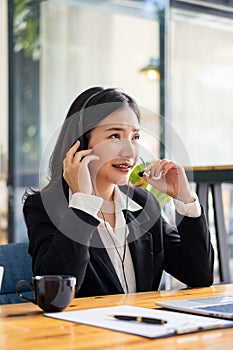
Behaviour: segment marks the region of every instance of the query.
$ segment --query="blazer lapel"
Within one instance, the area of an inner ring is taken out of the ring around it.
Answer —
[[[93,236],[93,238],[91,242],[91,245],[89,249],[91,256],[99,266],[103,272],[108,278],[116,288],[116,290],[120,293],[124,293],[123,289],[117,275],[115,270],[110,259],[106,249],[105,248],[98,232],[98,230],[96,230]],[[93,243],[94,240],[94,245]]]

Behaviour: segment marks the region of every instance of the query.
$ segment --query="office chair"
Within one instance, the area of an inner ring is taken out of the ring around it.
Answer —
[[[32,265],[31,258],[28,252],[28,243],[26,242],[24,243],[13,243],[2,245],[0,245],[0,266],[3,266],[4,269],[2,282],[0,292],[0,304],[11,304],[25,302],[17,296],[16,291],[16,285],[19,280],[25,279],[31,281],[33,275],[32,270]],[[33,293],[28,286],[22,287],[22,292],[24,292],[24,295],[30,298],[33,298]]]

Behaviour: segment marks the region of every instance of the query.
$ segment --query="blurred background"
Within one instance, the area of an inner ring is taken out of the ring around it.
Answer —
[[[40,159],[56,140],[57,132],[73,99],[81,92],[91,86],[118,87],[135,98],[142,110],[142,127],[156,137],[145,140],[145,145],[151,148],[156,157],[173,156],[185,166],[200,167],[216,167],[221,166],[225,169],[233,164],[233,143],[232,139],[233,109],[233,1],[216,1],[180,0],[175,1],[153,0],[0,0],[0,75],[1,79],[0,94],[0,244],[27,241],[27,234],[22,213],[22,197],[26,187],[40,188],[39,169],[44,166]],[[228,261],[231,281],[233,281],[233,175],[229,181],[222,181],[221,186]],[[208,201],[208,216],[213,243],[217,250],[216,229],[214,219],[213,199],[210,194]],[[216,252],[216,283],[222,280],[219,274],[219,257]],[[180,147],[181,143],[185,151],[184,157]]]

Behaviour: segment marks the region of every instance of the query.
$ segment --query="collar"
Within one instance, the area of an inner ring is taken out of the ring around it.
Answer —
[[[141,206],[120,190],[118,186],[115,187],[114,195],[115,209],[116,213],[118,211],[126,210],[126,209],[133,212],[133,211],[137,211],[143,209]]]

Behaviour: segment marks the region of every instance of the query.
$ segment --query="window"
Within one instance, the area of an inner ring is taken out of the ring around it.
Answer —
[[[12,0],[7,3],[9,7],[10,39],[9,43],[10,61],[10,104],[9,117],[10,125],[9,172],[8,181],[10,198],[8,216],[8,234],[9,241],[23,241],[28,239],[22,213],[22,197],[26,187],[31,187],[35,189],[41,186],[46,175],[48,158],[50,155],[61,124],[72,101],[80,92],[91,86],[100,85],[105,87],[112,86],[121,88],[134,97],[143,108],[143,126],[152,133],[157,133],[158,137],[154,141],[153,149],[159,156],[159,134],[160,124],[159,115],[160,103],[159,96],[160,92],[159,81],[151,81],[140,73],[140,69],[148,63],[151,57],[159,58],[160,50],[160,27],[159,22],[163,8],[163,1],[158,6],[154,2],[142,1],[110,1],[106,2],[98,1],[31,1]]]

